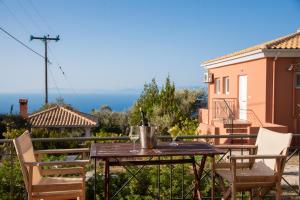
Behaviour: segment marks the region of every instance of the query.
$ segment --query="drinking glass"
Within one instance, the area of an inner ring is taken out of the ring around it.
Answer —
[[[133,140],[133,143],[134,145],[132,150],[129,151],[132,153],[138,153],[139,151],[138,149],[137,151],[135,147],[137,146],[135,144],[138,139],[139,139],[140,135],[140,131],[138,126],[131,126],[130,129],[129,137],[132,142]]]
[[[179,131],[177,127],[173,127],[169,129],[168,132],[169,132],[171,137],[172,137],[172,141],[173,142],[169,143],[169,145],[174,146],[178,146],[178,142],[177,144],[176,139],[178,135]]]

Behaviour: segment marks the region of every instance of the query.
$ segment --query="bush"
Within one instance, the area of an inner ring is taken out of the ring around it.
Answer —
[[[25,199],[27,198],[27,195],[25,187],[23,180],[23,176],[21,172],[19,161],[19,160],[14,157],[10,158],[10,155],[6,155],[8,156],[3,157],[1,161],[0,168],[0,183],[1,181],[0,188],[0,199],[10,199],[14,200]]]

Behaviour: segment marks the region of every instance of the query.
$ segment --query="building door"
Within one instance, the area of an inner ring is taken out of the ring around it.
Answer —
[[[239,118],[242,120],[247,120],[247,76],[245,75],[241,76],[239,76]]]

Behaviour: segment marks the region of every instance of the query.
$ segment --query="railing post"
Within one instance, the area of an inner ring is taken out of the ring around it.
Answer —
[[[182,170],[181,168],[182,172],[181,170],[182,175],[181,173],[182,178],[181,176],[182,179],[182,183],[181,188],[182,186],[181,190],[182,188],[181,195],[183,200],[185,199],[184,194],[184,164],[182,164]],[[184,156],[181,158],[184,159]]]
[[[94,158],[94,187],[93,185],[94,191],[93,192],[94,200],[98,199],[96,197],[97,190],[96,192],[97,188],[97,160],[98,159]],[[97,142],[95,138],[94,143],[96,143]]]
[[[160,166],[158,163],[157,170],[157,186],[158,192],[157,199],[160,200]],[[158,160],[160,161],[160,156],[158,156]]]
[[[170,164],[170,198],[171,200],[173,195],[172,194],[172,187],[173,189],[172,185],[173,173],[172,164]],[[172,155],[170,158],[172,162]]]
[[[300,196],[300,164],[298,164],[298,196]],[[300,150],[298,147],[298,163],[300,163]]]
[[[10,150],[10,199],[12,200],[13,198],[13,166],[14,168],[13,163],[13,152],[12,147],[13,149],[13,144],[11,141],[9,146]]]
[[[211,179],[212,183],[211,194],[211,199],[214,200],[215,198],[215,156],[212,156],[211,159]]]

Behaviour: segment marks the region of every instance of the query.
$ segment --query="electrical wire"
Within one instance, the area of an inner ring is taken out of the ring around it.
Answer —
[[[0,26],[0,30],[16,41],[23,46],[37,55],[45,59],[45,57],[27,45],[16,37],[11,34],[3,28],[1,27]],[[34,21],[32,17],[29,13],[25,8],[21,0],[18,0],[19,6],[24,12],[32,23],[37,29],[38,31],[43,32],[41,28],[36,21]],[[57,59],[54,59],[59,71],[60,71],[69,86],[69,87],[73,92],[74,94],[77,93],[70,83],[62,67],[58,62]],[[26,26],[25,26],[5,3],[4,0],[0,0],[18,24],[23,27],[23,29],[29,32]],[[39,17],[39,19],[43,21],[47,26],[47,28],[53,30],[49,24],[45,19],[40,13],[31,0],[27,1]],[[57,91],[61,98],[61,92],[57,84],[52,71],[50,67],[49,68],[50,74],[53,82]],[[49,46],[48,49],[53,58],[55,58],[54,54]],[[47,62],[51,65],[53,64],[48,58]]]
[[[27,31],[27,33],[31,33],[30,32],[24,24],[20,21],[18,17],[16,17],[16,16],[9,7],[4,1],[5,0],[0,0],[0,1],[4,6],[7,10],[17,23]]]
[[[33,0],[29,0],[25,2],[29,2],[30,5],[39,17],[39,20],[40,18],[43,22],[47,27],[47,28],[53,32],[54,32],[52,26],[50,26],[50,25],[47,21],[40,13],[37,8],[32,1]]]
[[[55,87],[58,92],[60,98],[61,97],[62,97],[61,91],[60,90],[57,84],[53,73],[51,69],[52,68],[49,68],[50,74],[51,77]]]
[[[67,76],[61,65],[56,58],[53,52],[49,46],[48,48],[50,55],[51,53],[52,59],[56,64],[58,69],[61,73],[69,86],[69,87],[73,92],[74,94],[78,94],[77,93],[74,88],[71,84],[67,77]],[[47,28],[51,31],[53,31],[52,27],[49,24],[45,19],[40,13],[36,7],[31,0],[28,0],[28,1],[30,5],[38,16],[39,16],[39,19],[43,21],[47,26]],[[40,29],[37,25],[35,26],[39,29]],[[32,22],[33,22],[33,20],[30,16]],[[24,7],[23,10],[25,11]],[[37,23],[32,23],[34,24],[36,24]],[[28,14],[27,14],[28,16],[30,15]],[[18,0],[20,1],[22,0]]]
[[[38,24],[32,17],[31,15],[24,6],[22,2],[20,1],[22,0],[18,0],[19,7],[21,8],[28,18],[37,29],[38,31],[43,32],[41,27]],[[56,80],[50,67],[47,69],[49,69],[50,75],[54,85],[60,97],[62,97],[60,90],[57,84]],[[19,23],[21,23],[18,19],[13,13],[10,9],[10,12]],[[49,60],[48,58],[47,62],[50,64],[52,64]],[[6,7],[8,8],[7,4]]]
[[[21,1],[21,0],[16,1],[18,2],[19,7],[23,10],[25,14],[30,20],[35,27],[38,27],[36,28],[40,31],[38,32],[43,32],[42,28],[39,26],[39,25],[34,19],[24,6],[22,2]]]
[[[36,51],[34,50],[23,42],[11,34],[3,28],[0,26],[0,30],[11,38],[13,39],[24,47],[31,51],[35,54],[39,56],[44,59],[45,59],[45,57]],[[52,63],[49,61],[48,61],[48,62]]]
[[[53,59],[57,66],[59,70],[63,76],[69,87],[75,95],[76,94],[78,93],[76,91],[70,82],[67,76],[67,75],[60,64],[57,60],[53,53],[54,52],[50,49],[52,48],[48,48],[51,55],[52,55]]]

